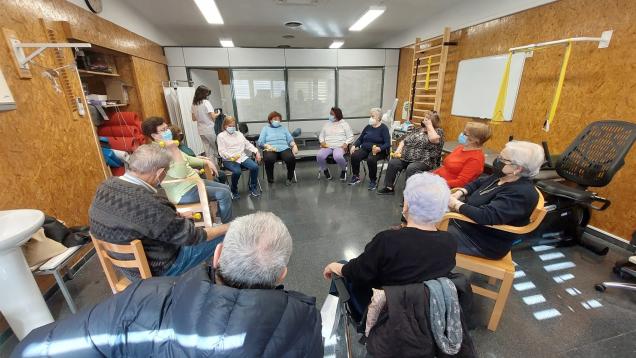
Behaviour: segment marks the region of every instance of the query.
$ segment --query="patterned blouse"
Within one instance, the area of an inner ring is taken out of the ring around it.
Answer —
[[[402,160],[408,162],[424,162],[429,169],[431,170],[439,166],[441,159],[442,151],[444,143],[444,133],[441,128],[437,128],[436,131],[440,137],[439,143],[431,143],[425,131],[419,128],[407,134],[404,139],[404,146],[402,150]]]

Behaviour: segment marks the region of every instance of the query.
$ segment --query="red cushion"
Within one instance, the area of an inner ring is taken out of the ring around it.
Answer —
[[[141,132],[139,128],[132,126],[122,125],[124,126],[110,126],[102,127],[104,126],[98,128],[98,135],[108,137],[123,137],[138,138],[141,136]]]
[[[140,145],[138,141],[135,140],[135,138],[125,137],[108,137],[109,143],[111,148],[117,150],[125,151],[131,153]]]
[[[103,126],[116,126],[127,125],[134,126],[140,128],[141,124],[141,120],[136,112],[115,112],[109,116],[109,120],[104,122]]]

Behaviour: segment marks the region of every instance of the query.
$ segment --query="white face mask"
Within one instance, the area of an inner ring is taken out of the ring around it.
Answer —
[[[374,117],[370,117],[369,120],[369,125],[373,126],[377,124],[378,123],[376,119]]]

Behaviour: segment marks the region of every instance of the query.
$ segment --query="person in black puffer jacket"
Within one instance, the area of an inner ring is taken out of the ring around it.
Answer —
[[[272,213],[260,212],[239,218],[232,222],[223,244],[218,245],[214,257],[212,270],[199,266],[180,277],[157,277],[133,283],[124,291],[95,306],[67,319],[46,325],[31,332],[13,352],[12,357],[278,357],[323,357],[321,320],[314,297],[309,297],[297,292],[283,290],[280,285],[285,278],[293,241],[282,221]]]

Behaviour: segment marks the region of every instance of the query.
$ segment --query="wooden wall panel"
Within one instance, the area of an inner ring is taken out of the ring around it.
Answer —
[[[141,104],[142,110],[140,114],[143,119],[153,116],[159,116],[169,121],[169,117],[162,88],[161,81],[168,81],[168,73],[165,65],[136,57],[132,57],[132,62],[135,81],[135,88],[141,100]]]
[[[467,59],[505,53],[511,47],[546,41],[578,36],[600,36],[602,31],[612,29],[614,33],[609,49],[598,49],[591,43],[574,45],[559,106],[550,132],[546,133],[541,128],[549,109],[561,64],[564,48],[556,48],[535,52],[533,57],[527,59],[512,123],[493,124],[494,134],[487,146],[499,151],[512,134],[516,139],[538,142],[547,140],[553,154],[562,151],[587,124],[600,119],[618,119],[636,122],[636,66],[636,1],[624,0],[562,0],[454,32],[451,39],[459,44],[450,48],[441,111],[443,125],[448,138],[456,138],[468,119],[450,115],[458,62]],[[636,174],[636,150],[632,150],[624,167],[607,187],[598,189],[599,193],[613,200],[612,206],[604,212],[594,212],[591,224],[623,238],[630,238],[636,221],[636,211],[632,208],[636,190],[633,181]],[[399,84],[398,93],[406,93],[410,84],[402,80]],[[404,68],[401,60],[400,71]]]
[[[398,99],[398,104],[396,111],[395,120],[401,120],[402,116],[402,108],[405,101],[409,101],[411,93],[412,79],[412,74],[413,58],[414,52],[413,48],[406,47],[400,49],[396,96]]]

